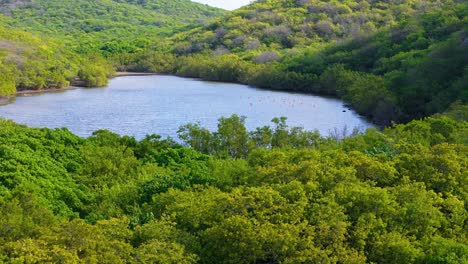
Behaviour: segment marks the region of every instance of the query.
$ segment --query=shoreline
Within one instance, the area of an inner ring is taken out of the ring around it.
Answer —
[[[39,90],[21,90],[16,92],[15,94],[7,96],[0,96],[0,106],[3,105],[9,104],[15,97],[19,96],[23,96],[33,94],[53,93],[54,92],[62,92],[75,89],[81,88],[82,87],[74,86],[67,86],[65,87],[59,88],[55,88]]]
[[[76,85],[72,85],[68,86],[59,88],[54,88],[38,90],[21,90],[16,92],[15,94],[7,96],[0,96],[0,105],[5,105],[11,103],[11,100],[15,98],[17,96],[23,96],[31,94],[40,94],[45,93],[62,92],[81,88],[85,88],[87,87]],[[117,72],[112,76],[108,78],[110,79],[119,77],[130,76],[142,76],[161,75],[160,73],[156,73],[136,72]]]
[[[38,90],[23,90],[17,91],[15,95],[13,96],[20,96],[30,94],[38,94],[52,92],[59,92],[76,89],[81,88],[83,87],[75,86],[65,86],[67,87],[58,88],[54,88]]]
[[[112,78],[128,76],[147,76],[158,75],[162,75],[161,73],[137,72],[116,72],[115,76],[110,77]]]
[[[5,105],[10,103],[10,100],[14,97],[12,96],[0,96],[0,106]]]

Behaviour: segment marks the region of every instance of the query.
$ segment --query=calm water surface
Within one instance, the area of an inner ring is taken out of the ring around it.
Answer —
[[[106,88],[78,89],[62,92],[20,96],[11,104],[0,107],[0,116],[28,126],[56,128],[65,127],[80,136],[87,137],[95,130],[106,129],[122,135],[132,135],[141,140],[147,134],[158,134],[177,138],[177,131],[180,126],[189,123],[199,122],[202,126],[216,131],[217,119],[223,116],[228,118],[231,114],[246,115],[246,127],[251,130],[257,127],[271,124],[271,119],[275,117],[287,116],[289,126],[301,126],[308,130],[319,130],[322,135],[328,135],[333,128],[341,129],[346,126],[350,128],[358,127],[362,129],[374,126],[352,111],[347,109],[340,100],[316,96],[254,89],[244,85],[208,82],[171,76],[155,76],[135,76],[114,78]]]

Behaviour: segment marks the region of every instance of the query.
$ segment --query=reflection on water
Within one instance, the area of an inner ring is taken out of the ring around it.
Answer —
[[[301,126],[308,130],[318,130],[324,135],[328,135],[332,129],[352,128],[357,127],[363,129],[374,126],[354,112],[344,107],[340,100],[318,96],[254,89],[244,85],[208,82],[171,76],[154,75],[156,76],[133,76],[114,78],[106,88],[78,89],[57,93],[36,94],[17,97],[13,103],[0,107],[0,116],[28,126],[53,128],[66,127],[76,134],[86,137],[97,129],[107,129],[122,135],[131,135],[141,139],[146,135],[153,133],[176,138],[178,128],[184,124],[198,122],[204,127],[215,130],[217,125],[217,119],[222,116],[226,117],[235,114],[247,116],[246,125],[249,129],[271,124],[271,119],[275,117],[287,116],[289,126]]]

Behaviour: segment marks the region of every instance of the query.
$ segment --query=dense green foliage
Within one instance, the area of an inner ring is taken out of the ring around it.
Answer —
[[[220,118],[217,132],[210,132],[193,123],[181,128],[180,137],[193,149],[153,135],[141,141],[100,130],[87,139],[79,138],[65,129],[32,129],[0,119],[0,258],[2,262],[25,263],[61,262],[66,263],[375,263],[464,263],[468,261],[468,194],[467,155],[468,122],[442,116],[395,126],[384,131],[369,130],[364,134],[343,138],[337,135],[325,139],[316,133],[287,127],[284,118],[273,119],[274,127],[265,127],[249,132],[245,129],[243,117]],[[459,106],[449,116],[466,115],[466,107]]]

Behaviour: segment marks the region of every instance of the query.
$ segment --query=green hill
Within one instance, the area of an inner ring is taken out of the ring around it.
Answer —
[[[0,12],[12,18],[11,25],[35,33],[47,34],[75,44],[76,46],[86,44],[92,48],[97,45],[102,47],[106,42],[117,40],[124,42],[129,42],[137,46],[162,37],[170,35],[187,27],[194,27],[199,22],[223,13],[222,9],[217,9],[187,1],[180,1],[176,7],[174,1],[157,1],[152,9],[151,1],[146,1],[144,6],[128,1],[99,0],[95,1],[85,0],[67,0],[63,1],[55,0],[21,0],[9,1],[1,0],[0,5]]]
[[[202,52],[207,49],[225,48],[231,51],[249,56],[257,55],[259,50],[266,50],[271,49],[278,50],[314,46],[319,47],[324,43],[335,42],[357,36],[370,34],[395,25],[399,22],[442,6],[452,4],[452,0],[437,1],[433,0],[425,1],[423,5],[420,1],[373,1],[369,0],[359,1],[329,1],[307,0],[298,1],[294,0],[269,0],[267,1],[257,1],[252,4],[213,20],[207,25],[178,36],[174,38],[175,52],[182,54],[187,53]]]
[[[170,1],[150,0],[114,0],[115,2],[122,3],[127,3],[144,7],[145,9],[149,9],[157,12],[171,16],[175,19],[188,22],[194,22],[194,20],[203,21],[207,19],[222,15],[228,13],[225,10],[194,2],[187,0],[174,0]]]

